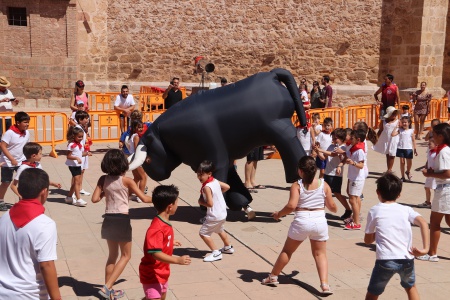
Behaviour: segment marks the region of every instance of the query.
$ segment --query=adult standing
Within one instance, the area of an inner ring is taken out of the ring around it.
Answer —
[[[18,104],[18,100],[14,97],[12,93],[8,88],[11,85],[7,78],[3,76],[0,76],[0,113],[5,112],[11,112],[13,111],[12,106]],[[1,117],[0,120],[0,138],[4,131],[8,130],[12,123],[11,122],[11,117],[5,117],[5,130],[3,130],[3,121]]]
[[[117,96],[114,105],[114,109],[119,112],[120,112],[120,123],[121,133],[125,132],[128,127],[130,124],[130,117],[131,113],[135,108],[135,102],[133,97],[130,93],[129,95],[129,90],[127,85],[122,85],[121,89],[121,93]],[[126,128],[125,125],[125,117],[127,119]]]
[[[324,85],[324,87],[322,90],[322,102],[324,103],[324,107],[327,108],[332,107],[333,90],[330,84],[329,85],[330,79],[331,78],[327,75],[326,75],[322,77],[322,85]]]
[[[165,101],[165,109],[168,109],[183,99],[181,90],[179,88],[179,78],[175,77],[174,77],[166,90],[163,94],[163,97]]]
[[[380,119],[383,119],[383,117],[386,112],[387,107],[391,106],[396,107],[400,103],[399,91],[397,85],[393,82],[394,76],[390,74],[386,74],[384,79],[385,81],[375,93],[374,97],[376,101],[380,106]],[[381,92],[382,96],[381,102],[379,101],[378,96]]]
[[[422,138],[420,136],[424,128],[424,123],[427,116],[429,112],[429,104],[432,98],[432,96],[426,88],[427,86],[426,82],[421,82],[420,86],[420,90],[415,91],[410,97],[414,104],[414,123],[416,136],[415,137],[416,140],[420,140]]]
[[[88,94],[84,91],[85,85],[83,81],[82,80],[78,80],[75,84],[74,92],[71,97],[71,103],[70,107],[72,111],[76,111],[78,110],[77,103],[81,101],[83,102],[84,106],[84,111],[89,112]]]
[[[321,91],[320,86],[318,81],[314,81],[313,83],[313,87],[310,93],[310,95],[311,109],[320,108],[324,107],[323,106],[321,100]]]

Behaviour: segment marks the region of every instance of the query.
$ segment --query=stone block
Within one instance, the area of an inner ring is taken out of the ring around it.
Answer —
[[[18,104],[17,107],[21,107],[29,109],[37,108],[37,103],[36,99],[21,99]]]
[[[60,108],[69,107],[70,105],[70,99],[63,98],[59,98],[51,97],[48,101],[48,107],[51,108]]]
[[[36,102],[37,108],[48,108],[49,106],[49,100],[47,99],[38,99],[40,98],[36,99]]]
[[[44,88],[48,87],[48,80],[43,80],[37,79],[33,81],[33,87],[36,88]]]

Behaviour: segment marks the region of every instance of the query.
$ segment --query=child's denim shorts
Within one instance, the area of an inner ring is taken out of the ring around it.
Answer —
[[[384,291],[387,284],[394,274],[399,274],[401,281],[401,286],[406,289],[414,286],[415,282],[415,276],[414,259],[396,259],[392,260],[376,260],[374,268],[371,275],[370,282],[368,288],[368,292],[374,295],[381,295]]]

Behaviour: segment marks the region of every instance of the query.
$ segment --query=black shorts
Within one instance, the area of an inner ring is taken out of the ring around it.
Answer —
[[[254,148],[247,156],[247,162],[252,161],[256,161],[263,160],[264,158],[264,149],[261,145],[261,147]]]
[[[104,239],[119,242],[132,242],[132,229],[130,220],[130,216],[126,214],[122,214],[118,213],[119,214],[105,214],[101,230],[101,235],[102,239]]]
[[[69,169],[72,175],[72,177],[78,176],[82,174],[82,170],[81,166],[69,166]]]
[[[12,182],[13,180],[13,173],[18,170],[19,167],[17,166],[15,167],[1,167],[1,182]]]
[[[411,149],[397,149],[396,156],[397,157],[409,159],[413,159],[413,150]]]
[[[324,174],[324,180],[330,187],[332,192],[335,193],[341,194],[342,181],[342,177],[338,176],[332,176]]]

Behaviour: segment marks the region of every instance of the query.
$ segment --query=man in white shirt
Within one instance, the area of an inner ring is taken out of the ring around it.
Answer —
[[[129,95],[129,90],[127,85],[123,85],[121,88],[121,94],[117,96],[114,105],[114,109],[119,112],[120,112],[120,124],[121,132],[122,134],[125,130],[126,132],[125,121],[125,117],[127,120],[127,128],[130,124],[130,116],[131,112],[135,109],[135,102],[133,97],[130,93]]]
[[[0,76],[0,113],[3,112],[13,112],[12,105],[16,105],[18,104],[18,100],[14,98],[13,94],[12,93],[8,88],[10,86],[10,82],[4,76]],[[3,121],[1,117],[0,119],[0,138],[2,134],[2,133],[7,130],[11,125],[11,117],[6,117],[5,120],[5,129],[3,129]]]
[[[30,168],[23,171],[19,179],[19,193],[24,197],[0,218],[0,299],[15,299],[19,300],[32,299],[61,299],[56,269],[54,262],[57,258],[56,244],[57,240],[56,223],[44,214],[45,209],[43,205],[46,201],[48,195],[49,179],[48,175],[45,171],[35,168]]]

